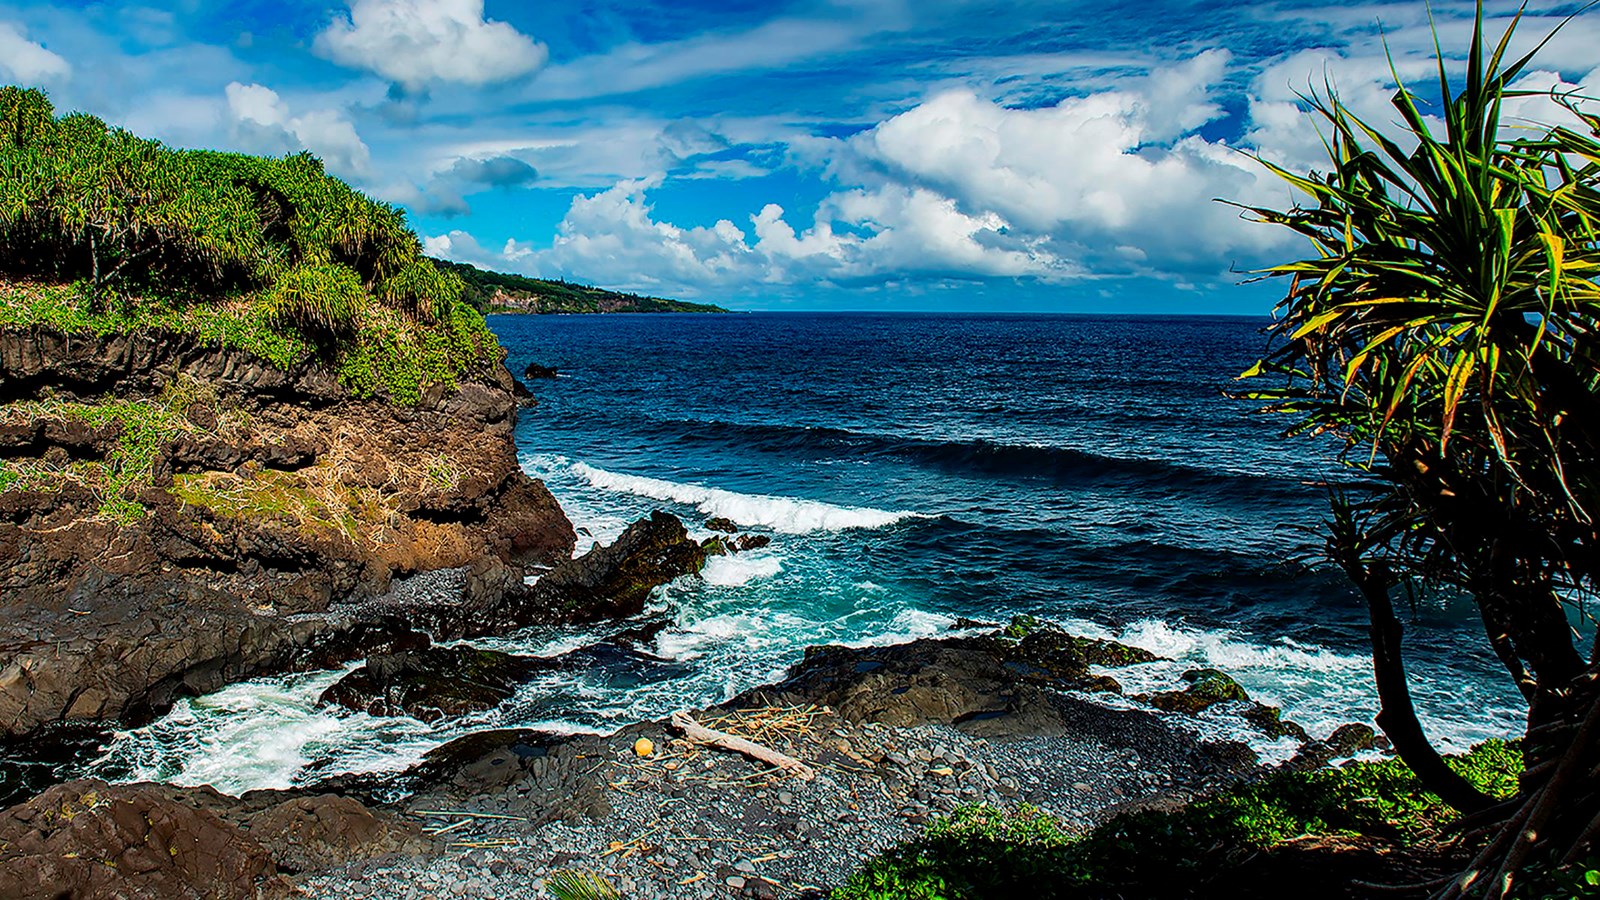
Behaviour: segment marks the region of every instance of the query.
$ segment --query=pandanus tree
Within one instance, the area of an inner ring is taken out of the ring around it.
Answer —
[[[1349,575],[1368,604],[1381,709],[1377,721],[1424,783],[1463,812],[1484,840],[1470,867],[1443,888],[1442,896],[1505,896],[1529,863],[1563,865],[1600,852],[1600,644],[1594,640],[1591,604],[1600,585],[1600,146],[1600,118],[1584,112],[1576,97],[1546,94],[1565,123],[1531,127],[1504,114],[1507,99],[1525,95],[1511,86],[1537,54],[1508,58],[1516,20],[1495,45],[1485,41],[1481,6],[1462,81],[1453,82],[1440,55],[1437,97],[1421,98],[1401,84],[1392,101],[1399,124],[1381,126],[1345,107],[1333,87],[1306,98],[1328,150],[1328,171],[1303,175],[1265,163],[1306,198],[1289,210],[1247,208],[1249,215],[1309,238],[1317,255],[1266,270],[1290,284],[1269,329],[1272,344],[1249,376],[1250,395],[1295,418],[1291,432],[1336,435],[1345,461],[1379,487],[1337,495],[1326,541],[1327,555]],[[1406,689],[1396,598],[1416,598],[1418,590],[1455,592],[1475,602],[1488,644],[1530,706],[1522,748],[1527,766],[1518,798],[1498,805],[1456,776],[1427,740]]]
[[[77,112],[57,117],[46,95],[36,90],[0,86],[0,273],[81,281],[98,302],[115,290],[211,297],[256,293],[269,319],[326,345],[337,344],[357,328],[365,311],[386,308],[428,326],[458,315],[461,279],[432,265],[400,209],[368,198],[325,173],[321,161],[304,152],[273,160],[227,153],[173,149]]]

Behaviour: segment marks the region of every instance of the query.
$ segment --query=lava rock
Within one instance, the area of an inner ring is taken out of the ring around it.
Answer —
[[[712,517],[706,521],[705,526],[707,530],[731,534],[735,534],[739,532],[739,526],[730,519],[725,517]]]
[[[418,825],[389,812],[371,810],[354,799],[328,794],[291,799],[250,816],[245,823],[246,831],[270,852],[279,868],[289,872],[304,872],[397,853],[417,853],[429,846]]]
[[[559,373],[558,369],[554,367],[548,367],[531,361],[524,370],[524,377],[529,380],[538,379],[553,379],[558,377]]]
[[[340,679],[323,693],[318,701],[380,716],[408,716],[429,723],[495,707],[515,694],[517,686],[535,673],[555,665],[549,661],[463,646],[426,648],[370,657],[365,665]]]
[[[747,534],[742,534],[729,541],[727,545],[732,552],[744,552],[765,547],[772,542],[771,537],[765,535]]]
[[[653,589],[685,575],[697,573],[705,566],[706,549],[689,537],[681,521],[669,513],[654,511],[649,518],[634,523],[611,545],[594,549],[580,557],[557,565],[533,586],[523,608],[534,610],[534,620],[580,622],[632,616],[641,613]]]
[[[1250,701],[1247,692],[1227,674],[1215,669],[1205,668],[1187,670],[1181,677],[1190,684],[1183,691],[1168,691],[1137,697],[1162,710],[1194,714],[1221,703]]]
[[[272,900],[289,897],[294,888],[279,872],[266,846],[214,813],[181,801],[173,789],[152,785],[112,785],[88,779],[55,786],[25,803],[0,813],[0,896],[22,900],[52,900],[63,897],[156,897],[186,900]]]

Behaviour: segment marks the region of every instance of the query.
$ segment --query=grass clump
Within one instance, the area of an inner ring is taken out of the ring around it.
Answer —
[[[1350,763],[1340,768],[1278,773],[1254,783],[1237,786],[1174,811],[1144,811],[1122,815],[1086,833],[1074,834],[1039,809],[1027,806],[1008,811],[985,806],[966,807],[932,824],[924,835],[875,857],[833,894],[836,900],[965,900],[990,897],[1149,896],[1185,895],[1196,885],[1270,847],[1306,835],[1367,835],[1409,846],[1428,840],[1456,815],[1436,796],[1424,791],[1414,775],[1398,760]],[[1449,762],[1471,782],[1498,798],[1514,794],[1522,756],[1515,745],[1492,740]]]
[[[174,386],[157,398],[83,403],[51,400],[22,402],[0,407],[0,423],[15,424],[51,421],[80,424],[115,436],[113,447],[103,459],[54,462],[43,459],[9,460],[0,471],[0,491],[53,491],[73,482],[87,488],[99,499],[98,516],[126,525],[145,517],[146,509],[137,497],[152,482],[154,466],[166,441],[189,427],[183,416],[188,400],[184,388]]]
[[[169,148],[82,114],[57,115],[45,95],[38,91],[6,86],[0,89],[0,317],[0,327],[47,326],[72,335],[168,330],[196,334],[207,343],[250,351],[282,368],[317,362],[336,369],[352,393],[415,403],[429,383],[453,386],[460,377],[499,361],[500,348],[478,313],[462,301],[462,280],[430,262],[400,209],[367,198],[324,172],[319,159],[304,153],[277,159]]]
[[[359,544],[370,539],[374,531],[388,521],[392,511],[373,490],[349,486],[326,466],[316,466],[302,472],[291,473],[265,469],[242,475],[228,472],[215,472],[175,475],[170,493],[183,504],[203,508],[225,517],[244,519],[275,519],[289,522],[307,532],[336,532]]]

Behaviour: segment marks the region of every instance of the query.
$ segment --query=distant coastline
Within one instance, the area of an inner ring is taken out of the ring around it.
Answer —
[[[627,293],[560,280],[549,280],[484,270],[469,264],[433,259],[435,265],[460,277],[463,283],[462,299],[485,314],[686,313],[726,313],[730,311],[717,306]]]

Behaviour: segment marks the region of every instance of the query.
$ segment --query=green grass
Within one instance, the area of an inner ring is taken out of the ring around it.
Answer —
[[[305,153],[273,158],[171,148],[78,113],[57,116],[46,95],[36,90],[0,86],[0,327],[47,327],[71,335],[161,331],[194,334],[207,344],[249,351],[283,369],[310,364],[333,368],[353,395],[415,404],[431,384],[452,387],[464,376],[498,363],[503,353],[478,312],[462,301],[462,279],[430,262],[400,209],[370,199],[325,173],[319,160]]]
[[[164,444],[179,432],[190,427],[183,417],[193,390],[186,382],[177,382],[158,398],[84,403],[57,401],[25,401],[0,408],[0,421],[35,422],[45,420],[82,423],[96,429],[107,429],[117,435],[113,449],[102,461],[76,461],[63,466],[54,466],[41,460],[11,460],[0,477],[0,490],[53,490],[73,481],[87,487],[101,500],[97,515],[125,525],[143,518],[147,511],[137,497],[152,482],[154,465]]]
[[[191,305],[159,296],[93,298],[83,284],[0,283],[0,328],[46,327],[70,336],[173,332],[193,335],[204,345],[249,352],[285,371],[320,361],[318,344],[297,331],[278,328],[273,305],[255,303],[247,295],[216,303]],[[425,323],[394,310],[376,306],[363,307],[353,320],[353,334],[335,349],[332,364],[346,390],[359,399],[382,397],[403,404],[416,404],[430,383],[454,388],[461,379],[483,368],[501,352],[497,341],[477,312],[456,303],[437,322]]]
[[[1175,812],[1146,811],[1122,815],[1087,833],[1075,834],[1035,807],[1004,810],[983,806],[964,808],[930,825],[925,834],[871,860],[834,893],[835,900],[969,900],[992,897],[1171,896],[1276,844],[1305,835],[1360,834],[1411,845],[1428,839],[1455,816],[1441,800],[1423,790],[1413,774],[1396,759],[1297,773],[1281,773],[1201,799]],[[1521,754],[1514,745],[1492,740],[1450,763],[1474,784],[1499,798],[1512,795],[1521,766]]]
[[[176,475],[170,493],[183,504],[206,509],[224,517],[244,519],[272,519],[290,522],[308,531],[329,531],[339,533],[359,543],[367,530],[380,524],[388,512],[371,492],[348,487],[331,480],[311,481],[286,473],[264,470],[245,476],[217,472]]]

